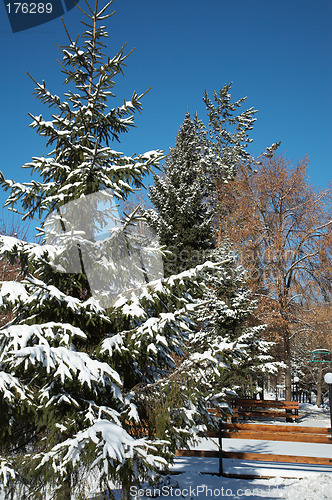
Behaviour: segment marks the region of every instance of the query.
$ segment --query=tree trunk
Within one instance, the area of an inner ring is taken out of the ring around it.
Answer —
[[[290,338],[289,331],[287,325],[284,330],[284,358],[286,364],[285,375],[285,400],[287,401],[291,401],[292,394],[291,391],[291,359]]]
[[[261,400],[264,400],[264,378],[262,377],[260,381],[261,389],[260,396],[259,396]]]

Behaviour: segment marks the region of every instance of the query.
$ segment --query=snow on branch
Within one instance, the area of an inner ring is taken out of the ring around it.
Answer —
[[[14,399],[18,396],[23,400],[27,398],[27,396],[24,388],[18,379],[12,375],[3,371],[0,371],[0,392],[3,398],[10,403],[12,403]]]
[[[36,457],[41,459],[37,466],[37,470],[43,467],[48,462],[53,462],[53,466],[59,475],[66,475],[66,467],[69,465],[75,467],[84,461],[84,455],[90,452],[91,445],[95,448],[94,453],[95,458],[93,462],[90,466],[90,470],[97,468],[101,469],[102,475],[108,477],[110,466],[118,471],[128,461],[136,457],[144,461],[150,466],[160,468],[167,465],[166,460],[161,457],[147,454],[149,450],[155,451],[158,442],[155,442],[153,447],[147,439],[134,439],[121,427],[110,421],[103,419],[96,422],[88,428],[79,432],[73,437],[53,447],[51,451],[45,454]]]
[[[11,365],[16,366],[25,365],[25,370],[30,365],[42,365],[48,374],[52,373],[54,379],[59,378],[62,384],[67,380],[73,380],[75,376],[82,387],[85,383],[91,389],[93,384],[102,387],[109,387],[116,396],[119,397],[119,392],[118,388],[122,383],[118,373],[110,367],[107,363],[92,359],[87,353],[79,352],[62,347],[51,347],[48,345],[36,345],[29,347],[25,347],[12,353],[12,358]]]

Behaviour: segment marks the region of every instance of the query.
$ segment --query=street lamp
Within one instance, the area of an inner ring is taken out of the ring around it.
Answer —
[[[332,363],[332,353],[326,349],[317,349],[312,351],[311,352],[312,358],[308,361],[311,362],[316,363]],[[323,381],[323,366],[322,364],[320,365],[319,376],[319,381]],[[330,404],[331,420],[331,426],[332,424],[332,415],[331,404],[332,398],[331,389],[331,385],[329,385],[330,390],[329,393]],[[327,378],[331,381],[327,383],[324,376],[325,383],[332,384],[332,375],[332,374],[327,373],[326,375],[331,375],[331,376]]]
[[[327,372],[324,377],[324,381],[328,384],[329,388],[329,403],[330,409],[331,431],[332,433],[332,374],[331,372]]]
[[[298,401],[298,384],[300,379],[298,378],[300,377],[295,376],[293,380],[294,380],[295,386],[296,397],[296,401]]]

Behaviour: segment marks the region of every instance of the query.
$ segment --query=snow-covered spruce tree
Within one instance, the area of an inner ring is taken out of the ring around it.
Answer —
[[[148,211],[147,216],[149,223],[156,229],[161,241],[170,253],[166,263],[169,272],[189,269],[208,260],[222,263],[217,272],[206,271],[199,288],[188,290],[193,300],[197,302],[199,312],[198,321],[194,324],[189,338],[188,351],[199,363],[192,367],[191,376],[199,390],[212,399],[217,392],[220,397],[225,394],[225,390],[242,384],[248,374],[247,366],[256,367],[257,373],[260,366],[273,359],[265,353],[270,346],[261,340],[260,336],[263,326],[250,326],[248,322],[255,308],[245,283],[244,271],[236,262],[236,258],[230,246],[225,243],[216,247],[213,209],[208,198],[211,193],[205,167],[211,146],[206,139],[206,130],[196,116],[192,120],[188,112],[176,138],[175,148],[171,148],[161,175],[154,175],[154,186],[150,187],[150,198],[155,208]]]
[[[201,305],[198,321],[199,328],[190,335],[190,345],[193,350],[201,353],[206,360],[206,372],[201,375],[202,391],[213,400],[221,400],[233,391],[237,395],[244,394],[249,375],[253,386],[259,386],[263,372],[274,372],[276,368],[270,352],[273,344],[264,340],[262,336],[265,326],[254,321],[256,302],[252,300],[251,292],[246,285],[245,269],[237,263],[236,254],[226,244],[211,251],[209,257],[211,261],[218,261],[223,263],[216,272],[206,271],[204,281],[201,286],[202,294],[199,299]]]
[[[170,275],[193,267],[204,260],[202,253],[212,247],[213,230],[211,223],[213,216],[211,209],[207,203],[206,197],[207,193],[202,170],[202,160],[204,153],[204,128],[196,116],[192,119],[188,111],[176,137],[175,146],[171,148],[165,162],[162,175],[154,174],[154,185],[149,188],[150,192],[149,197],[155,209],[150,209],[146,215],[150,225],[157,231],[161,244],[166,245],[169,252],[164,264],[166,273]]]
[[[230,91],[233,83],[223,85],[218,92],[213,91],[213,101],[209,97],[207,91],[204,92],[203,100],[206,106],[208,117],[208,146],[205,155],[204,161],[211,194],[210,201],[213,205],[215,209],[215,221],[217,229],[217,244],[221,245],[223,230],[223,218],[226,207],[224,197],[224,185],[233,180],[240,162],[245,162],[250,165],[252,160],[246,146],[252,142],[249,134],[256,119],[254,115],[258,112],[252,107],[240,112],[241,107],[247,98],[242,98],[232,103]]]
[[[255,115],[257,111],[252,107],[242,111],[240,109],[245,102],[247,98],[242,98],[232,103],[230,91],[233,83],[223,85],[218,92],[213,92],[213,100],[209,98],[207,91],[204,92],[203,100],[206,106],[208,117],[208,126],[205,140],[203,165],[206,190],[209,194],[208,200],[214,211],[214,224],[216,239],[213,260],[219,260],[223,254],[232,255],[231,246],[227,240],[227,227],[223,221],[233,202],[232,182],[236,176],[238,168],[241,163],[251,170],[258,160],[251,156],[247,148],[252,141],[250,133],[256,120]],[[247,353],[237,367],[233,366],[231,377],[225,372],[226,377],[231,385],[237,380],[240,387],[244,390],[245,385],[238,382],[253,379],[253,385],[257,385],[257,382],[265,371],[275,371],[276,367],[272,362],[272,358],[267,352],[271,350],[271,344],[263,341],[258,333],[263,328],[256,327],[249,329],[253,334],[252,339],[247,335]],[[237,267],[238,282],[239,290],[246,290],[245,278],[241,267]],[[268,156],[278,147],[278,143],[267,148],[260,156]],[[246,307],[253,311],[249,292],[246,291]],[[209,287],[208,294],[213,290],[219,290],[216,282],[215,285]],[[236,259],[233,255],[233,264],[236,268]],[[217,299],[218,293],[212,292]],[[251,314],[244,314],[248,319]],[[213,311],[219,310],[218,305]]]
[[[201,429],[199,419],[201,398],[197,388],[183,390],[172,407],[172,386],[181,378],[183,385],[196,362],[194,354],[186,355],[192,304],[186,289],[196,287],[206,269],[216,267],[211,263],[165,279],[157,278],[117,296],[110,282],[111,303],[107,308],[94,292],[104,271],[112,279],[121,271],[121,279],[129,285],[125,258],[116,265],[106,258],[95,234],[108,223],[114,197],[125,198],[133,189],[141,186],[143,177],[163,156],[157,151],[128,158],[110,148],[110,143],[133,125],[133,112],[141,109],[140,98],[136,93],[120,107],[109,108],[109,99],[113,98],[114,78],[121,73],[126,59],[122,49],[112,59],[103,56],[107,34],[100,23],[108,17],[106,10],[109,4],[99,10],[97,3],[85,13],[88,30],[74,41],[67,32],[70,44],[62,48],[62,69],[67,90],[63,98],[49,92],[44,81],[36,84],[36,97],[54,110],[50,120],[35,115],[31,125],[46,141],[51,150],[46,157],[36,157],[25,165],[36,178],[23,184],[1,178],[1,185],[10,192],[6,205],[11,208],[23,207],[25,219],[39,217],[44,244],[32,244],[13,237],[1,236],[1,255],[7,259],[20,262],[22,281],[3,283],[0,296],[2,310],[12,310],[15,318],[0,330],[0,475],[8,497],[43,499],[86,498],[93,492],[121,488],[124,497],[129,497],[129,487],[154,476],[157,469],[166,465],[176,447],[182,446]],[[121,241],[128,252],[137,245],[137,236],[130,230],[140,218],[133,212],[122,224],[110,226],[108,242],[116,254]],[[97,274],[97,285],[91,279],[91,255],[98,257],[93,269]],[[149,246],[148,261],[159,256],[160,249]],[[132,284],[136,284],[137,262],[134,258]],[[101,208],[106,198],[110,200],[109,207]],[[105,199],[94,196],[103,191]],[[144,278],[147,272],[144,262]]]

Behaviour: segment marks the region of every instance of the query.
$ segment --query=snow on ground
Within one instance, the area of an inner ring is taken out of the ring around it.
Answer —
[[[320,409],[315,405],[307,403],[300,403],[299,405],[300,425],[305,425],[315,427],[315,426],[322,427],[330,427],[331,423],[330,422],[330,413],[328,405],[323,405]]]
[[[276,476],[270,479],[242,479],[222,477],[211,474],[218,472],[218,458],[177,457],[171,470],[182,473],[171,477],[171,483],[161,496],[162,499],[180,498],[191,499],[221,498],[226,497],[238,500],[245,498],[256,500],[263,498],[267,499],[304,500],[332,500],[332,466],[323,466],[299,464],[283,464],[272,462],[266,462],[223,459],[224,471],[232,473],[270,476]],[[258,451],[265,453],[271,453],[332,458],[332,444],[300,443],[269,441],[223,439],[224,451],[239,450],[251,452]],[[330,427],[329,409],[307,404],[300,404],[300,416],[299,423],[287,424],[295,427],[299,425],[305,426]],[[216,440],[206,439],[194,448],[199,449],[217,449]],[[151,497],[153,493],[159,493],[147,489],[143,497],[144,489],[136,498],[144,499]],[[283,425],[287,422],[263,422]]]
[[[176,476],[171,476],[171,483],[164,495],[161,495],[161,499],[173,499],[177,497],[188,499],[225,498],[231,498],[234,500],[242,500],[249,497],[251,500],[266,499],[309,500],[332,500],[332,481],[331,474],[317,474],[315,478],[309,477],[301,479],[294,478],[288,479],[277,477],[270,479],[241,479],[222,477],[201,472],[205,469],[210,472],[213,467],[217,468],[217,459],[197,458],[188,457],[186,459],[186,471]],[[137,498],[145,499],[151,497],[153,493],[153,487],[147,487],[145,491],[146,496],[140,496],[144,492],[139,490]],[[184,465],[183,457],[179,460]]]
[[[306,442],[296,442],[274,441],[235,439],[227,439],[223,438],[223,450],[228,452],[243,451],[253,453],[257,452],[273,454],[295,455],[307,457],[323,457],[330,458],[332,454],[332,445]],[[218,440],[214,438],[210,439],[205,438],[197,445],[193,447],[193,449],[202,450],[218,450]]]
[[[218,458],[177,457],[171,469],[173,474],[164,478],[163,483],[152,485],[146,485],[140,489],[133,487],[131,491],[132,500],[144,500],[154,497],[158,497],[162,500],[170,499],[201,500],[211,498],[229,498],[235,500],[243,500],[247,498],[254,500],[264,499],[305,500],[332,500],[332,466],[323,466],[299,464],[283,464],[271,462],[266,462],[223,459],[224,470],[231,473],[271,476],[276,476],[270,479],[244,479],[221,477],[217,475],[218,469]],[[269,453],[323,457],[332,458],[332,444],[297,443],[270,441],[223,439],[223,446],[225,450],[259,451]],[[330,427],[329,408],[318,408],[314,405],[306,404],[300,404],[300,416],[299,423],[287,424],[295,427],[299,425],[323,427]],[[217,449],[216,440],[204,439],[195,449]],[[90,500],[101,500],[102,496],[97,494],[90,496]],[[286,422],[261,422],[282,425]],[[119,492],[115,492],[116,499],[120,499]],[[0,492],[0,500],[4,499]]]

